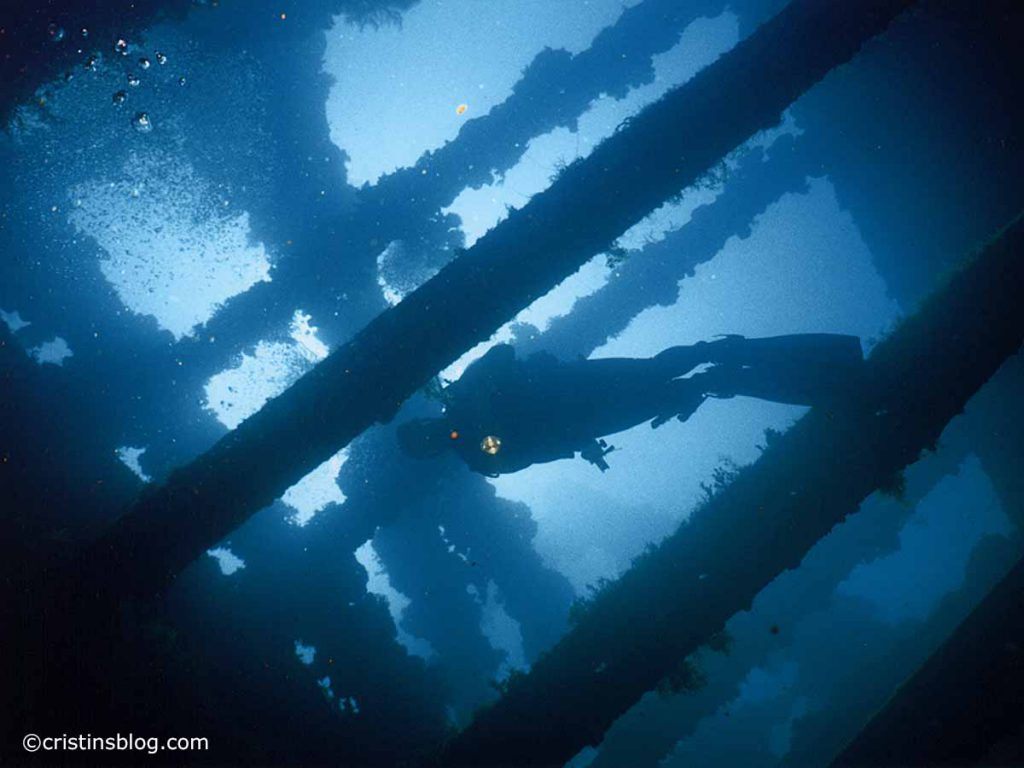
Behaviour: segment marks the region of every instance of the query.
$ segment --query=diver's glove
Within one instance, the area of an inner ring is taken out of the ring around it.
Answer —
[[[603,459],[607,454],[615,450],[614,446],[610,446],[604,439],[592,440],[584,446],[580,453],[581,457],[596,466],[603,472],[609,469],[609,464]]]
[[[691,384],[706,374],[699,374],[691,379],[678,382],[681,392],[681,397],[676,407],[657,416],[651,422],[651,427],[656,429],[674,417],[684,423],[703,403],[707,395]]]

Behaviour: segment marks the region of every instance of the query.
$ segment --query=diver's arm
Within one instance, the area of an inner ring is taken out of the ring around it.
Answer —
[[[498,454],[490,455],[478,451],[463,457],[470,468],[479,473],[489,477],[498,477],[504,474],[517,472],[537,464],[547,463],[562,459],[570,459],[575,457],[576,451],[572,450],[564,451],[555,450],[522,452],[503,449]]]
[[[465,432],[477,425],[491,425],[494,420],[495,407],[494,398],[502,391],[522,379],[521,365],[515,356],[514,349],[508,344],[499,344],[491,348],[484,356],[470,364],[459,379],[446,388],[449,419],[454,429]]]
[[[513,346],[506,344],[497,344],[480,358],[469,365],[459,379],[451,384],[448,389],[456,396],[466,392],[490,391],[498,384],[516,377],[520,365],[516,358]]]

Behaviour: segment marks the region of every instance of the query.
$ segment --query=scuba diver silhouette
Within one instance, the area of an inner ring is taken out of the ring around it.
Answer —
[[[695,345],[670,347],[651,359],[618,358],[564,361],[542,351],[520,361],[510,345],[496,345],[444,390],[446,406],[444,417],[411,420],[398,426],[398,438],[405,453],[417,458],[430,458],[454,449],[471,469],[490,477],[518,471],[534,464],[574,457],[577,453],[603,471],[609,468],[604,456],[613,450],[603,438],[649,420],[654,428],[673,418],[686,421],[708,397],[729,398],[740,395],[789,404],[816,405],[842,394],[862,371],[863,359],[858,337],[833,334],[801,334],[754,339],[733,335]]]

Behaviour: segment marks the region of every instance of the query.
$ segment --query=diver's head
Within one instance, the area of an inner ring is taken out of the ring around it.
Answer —
[[[420,418],[411,420],[400,424],[397,429],[397,436],[402,450],[411,457],[418,459],[426,459],[439,456],[451,447],[452,443],[451,433],[446,424],[445,420],[441,418]]]

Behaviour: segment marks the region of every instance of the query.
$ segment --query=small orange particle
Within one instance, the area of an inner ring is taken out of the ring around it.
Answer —
[[[456,112],[459,116],[463,114],[468,110],[468,105],[464,103],[457,105]]]
[[[450,433],[450,439],[454,440],[458,439],[459,435],[458,431],[454,430],[453,429]]]

